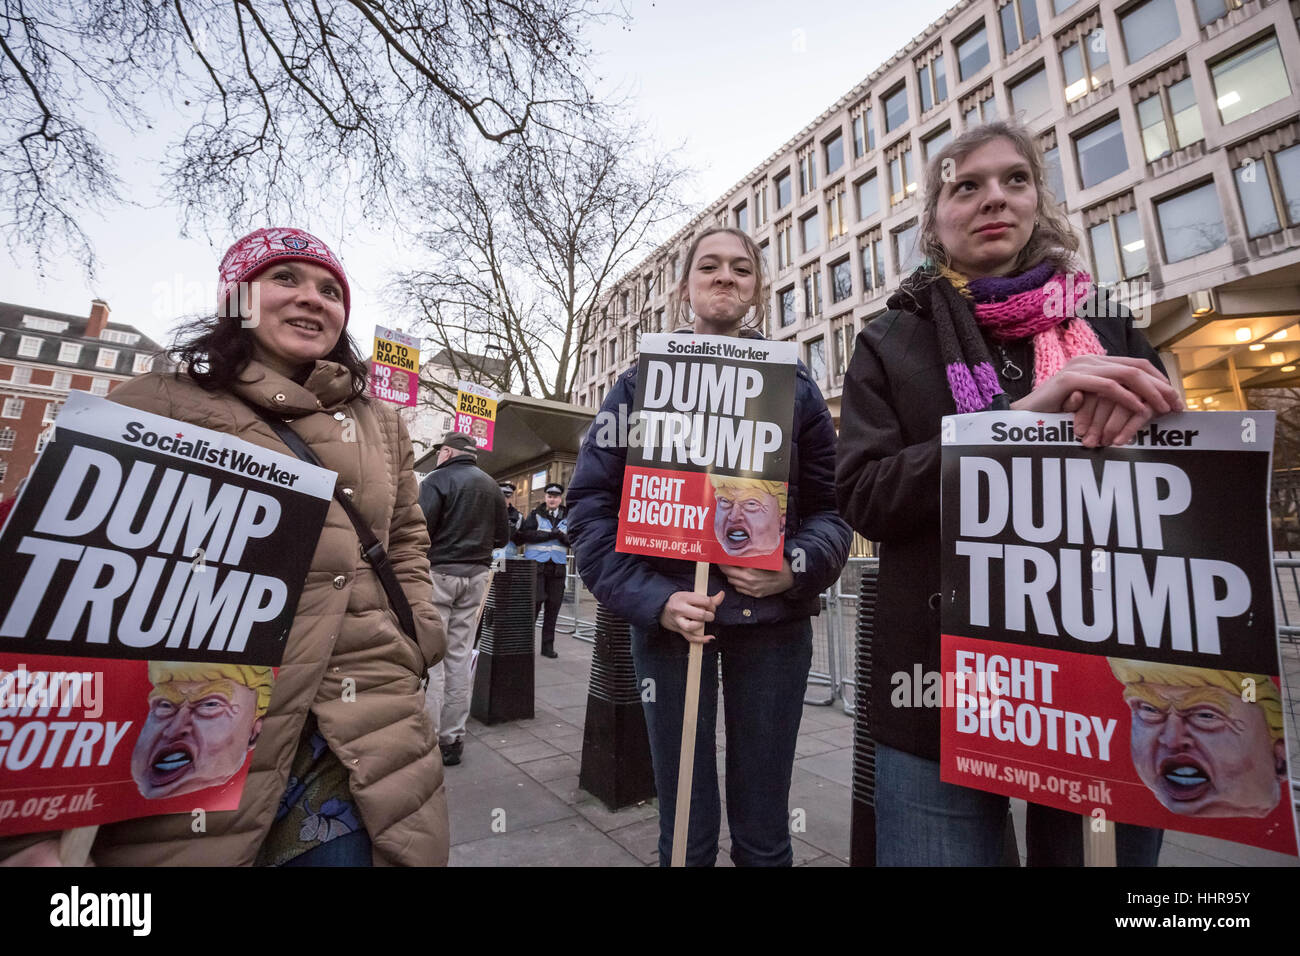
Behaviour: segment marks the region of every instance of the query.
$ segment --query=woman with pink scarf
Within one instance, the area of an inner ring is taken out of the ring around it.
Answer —
[[[876,744],[877,862],[881,865],[997,865],[1005,859],[1008,798],[939,781],[939,708],[890,706],[891,674],[940,671],[940,426],[943,415],[1001,409],[1073,413],[1075,431],[1085,447],[1125,444],[1149,421],[1183,407],[1156,354],[1124,308],[1097,291],[1077,258],[1079,240],[1046,186],[1043,159],[1031,132],[1015,123],[995,122],[974,128],[934,155],[927,169],[919,245],[925,262],[888,301],[889,309],[860,333],[844,383],[836,481],[840,514],[863,536],[881,544],[875,626],[870,733]],[[1030,804],[1027,829],[1029,865],[1069,865],[1083,862],[1079,816]],[[1161,832],[1119,825],[1116,850],[1121,865],[1156,865]]]

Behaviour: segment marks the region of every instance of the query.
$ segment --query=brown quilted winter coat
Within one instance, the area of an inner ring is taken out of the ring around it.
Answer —
[[[97,865],[250,865],[254,862],[278,806],[309,709],[315,713],[322,735],[349,772],[351,789],[379,865],[446,865],[449,843],[443,770],[419,678],[445,651],[444,627],[432,605],[427,530],[418,504],[411,443],[394,409],[378,401],[347,401],[349,377],[342,365],[320,361],[302,387],[254,361],[235,388],[245,399],[286,418],[338,480],[387,550],[415,614],[420,648],[404,634],[376,575],[361,558],[357,534],[339,504],[332,502],[306,580],[238,810],[207,813],[205,834],[192,833],[190,815],[161,816],[102,826],[91,854]],[[167,373],[152,373],[128,382],[111,393],[118,403],[227,433],[286,454],[292,454],[243,401],[227,393],[205,391],[190,380]],[[344,699],[344,679],[355,680],[355,700]]]

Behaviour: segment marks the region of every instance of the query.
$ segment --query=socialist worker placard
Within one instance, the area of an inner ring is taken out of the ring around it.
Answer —
[[[1296,837],[1288,770],[1285,710],[1275,620],[1268,494],[1274,419],[1272,412],[1186,413],[1153,421],[1125,448],[1086,449],[1076,440],[1070,416],[1007,411],[948,417],[943,424],[942,696],[941,777],[947,782],[1016,797],[1106,821],[1193,832],[1295,855]]]
[[[704,562],[772,569],[782,567],[798,353],[795,343],[731,337],[676,334],[648,334],[641,337],[637,384],[627,441],[628,448],[619,519],[618,551]]]
[[[238,804],[308,568],[332,495],[335,473],[256,444],[73,391],[0,536],[0,736],[0,834],[56,830],[166,813],[234,809]]]

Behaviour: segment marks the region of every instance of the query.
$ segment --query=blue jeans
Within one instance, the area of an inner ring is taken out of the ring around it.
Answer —
[[[721,656],[726,740],[726,795],[732,859],[737,866],[790,866],[792,862],[788,804],[794,754],[812,651],[809,619],[767,625],[710,628],[717,638],[704,648],[686,860],[688,866],[711,866],[716,862],[721,820],[715,741],[718,698],[718,663]],[[653,680],[654,700],[643,700],[658,798],[660,826],[659,848],[660,864],[666,866],[671,860],[689,642],[672,631],[649,633],[631,627],[631,646],[639,684]]]
[[[1009,798],[940,781],[939,763],[876,743],[876,853],[878,866],[997,866],[1003,863]],[[1084,863],[1081,815],[1028,803],[1026,824],[1027,860],[1029,866],[1079,866]],[[1116,854],[1118,866],[1156,866],[1164,831],[1125,824],[1116,824]]]

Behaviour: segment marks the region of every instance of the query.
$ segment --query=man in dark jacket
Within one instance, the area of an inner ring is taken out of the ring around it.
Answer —
[[[477,466],[477,446],[472,436],[453,432],[447,434],[439,447],[436,469],[421,482],[419,502],[427,522],[431,544],[428,554],[432,572],[434,604],[446,627],[447,651],[443,661],[431,668],[426,705],[437,727],[444,764],[450,766],[460,763],[469,708],[469,667],[478,614],[488,583],[493,549],[503,547],[509,539],[505,500],[497,484]]]

